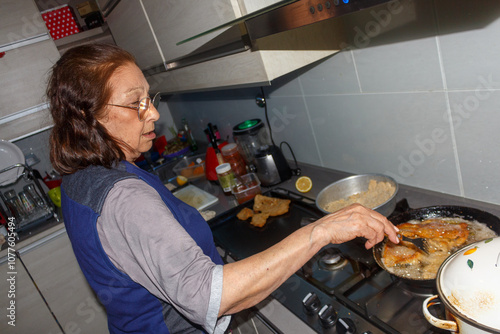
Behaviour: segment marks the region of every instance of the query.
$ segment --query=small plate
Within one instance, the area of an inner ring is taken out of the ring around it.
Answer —
[[[25,158],[22,152],[19,147],[12,143],[5,140],[0,139],[0,171],[11,166],[18,164],[25,164]],[[0,173],[0,186],[4,186],[16,182],[19,177],[24,171],[24,167],[20,167],[16,168],[13,168],[2,173]]]

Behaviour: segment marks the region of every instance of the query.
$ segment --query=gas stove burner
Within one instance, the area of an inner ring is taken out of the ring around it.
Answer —
[[[334,248],[330,248],[325,251],[325,253],[320,257],[319,262],[320,268],[331,271],[338,270],[342,268],[348,264],[348,260],[342,256],[342,254],[338,249]]]

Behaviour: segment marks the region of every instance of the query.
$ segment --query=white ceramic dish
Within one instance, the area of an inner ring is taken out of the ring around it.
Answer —
[[[0,139],[0,171],[17,164],[25,164],[25,158],[21,150],[16,145],[5,140]],[[6,171],[0,174],[0,186],[4,186],[15,182],[24,171],[24,167],[18,167]]]

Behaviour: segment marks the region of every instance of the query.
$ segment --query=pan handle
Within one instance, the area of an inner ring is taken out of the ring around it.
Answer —
[[[430,324],[441,329],[447,330],[449,331],[456,332],[458,331],[458,327],[456,322],[455,321],[443,320],[440,319],[435,317],[429,312],[428,307],[433,305],[437,303],[438,302],[435,302],[429,303],[433,300],[438,298],[440,296],[436,295],[435,295],[428,297],[423,303],[423,312],[425,317]]]

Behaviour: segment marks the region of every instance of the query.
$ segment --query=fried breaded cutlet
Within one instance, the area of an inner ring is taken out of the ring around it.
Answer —
[[[271,216],[278,216],[288,212],[289,208],[290,200],[288,199],[282,199],[269,197],[259,194],[255,195],[253,210],[256,212],[268,213],[270,217]]]
[[[251,221],[250,224],[257,227],[263,227],[267,222],[267,220],[269,216],[269,214],[265,213],[255,213],[253,216]]]
[[[257,227],[262,227],[266,224],[267,220],[270,216],[278,216],[288,212],[289,210],[289,205],[291,201],[287,199],[281,199],[269,197],[263,195],[257,194],[254,200],[253,210],[249,208],[244,208],[237,214],[237,218],[241,220],[246,220],[252,218],[250,224]]]
[[[252,209],[245,207],[237,214],[237,218],[240,220],[246,220],[254,216],[254,212]]]

